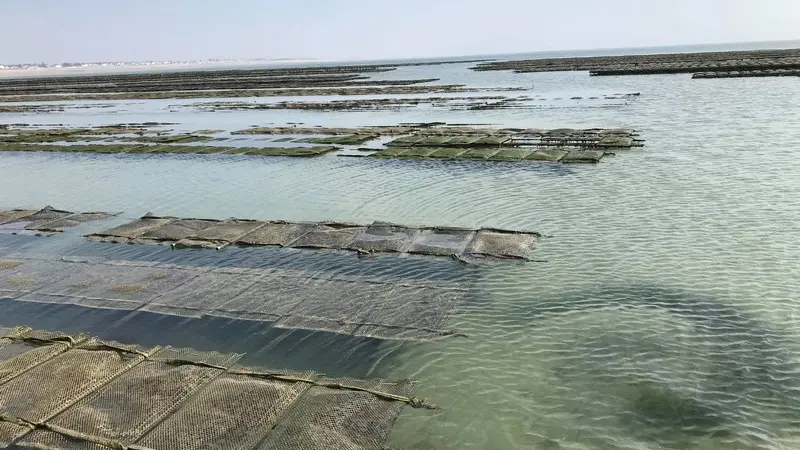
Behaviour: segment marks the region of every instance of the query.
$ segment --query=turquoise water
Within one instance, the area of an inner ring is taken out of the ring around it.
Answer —
[[[467,71],[468,65],[406,67],[374,76],[389,78],[435,77],[476,87],[524,87],[533,99],[526,109],[471,111],[426,108],[373,112],[232,111],[211,113],[170,106],[204,100],[122,101],[107,109],[83,109],[43,115],[1,115],[0,121],[80,125],[146,121],[179,122],[177,129],[241,129],[249,126],[301,122],[311,125],[348,126],[430,121],[534,127],[634,127],[647,139],[646,147],[621,152],[595,166],[536,165],[387,161],[327,156],[310,160],[224,156],[73,155],[5,153],[0,156],[0,207],[52,205],[67,209],[124,211],[123,220],[152,212],[192,217],[370,221],[534,229],[552,237],[540,240],[534,255],[539,262],[471,267],[448,261],[363,261],[345,256],[315,257],[247,251],[175,253],[159,247],[100,246],[84,243],[77,233],[46,239],[1,237],[0,247],[63,253],[100,253],[202,264],[278,264],[316,267],[335,273],[394,271],[396,275],[462,280],[473,290],[448,325],[469,337],[422,344],[352,341],[328,334],[274,334],[255,325],[229,321],[201,323],[158,317],[109,317],[103,313],[4,304],[3,321],[62,328],[74,326],[136,341],[144,330],[161,330],[146,339],[211,348],[239,349],[260,355],[265,363],[294,367],[320,366],[331,373],[419,380],[418,393],[443,406],[438,412],[405,410],[391,436],[390,445],[409,449],[765,449],[796,448],[800,442],[799,332],[800,210],[800,84],[797,78],[691,80],[689,76],[590,77],[585,73],[520,74]],[[597,107],[587,100],[567,102],[562,99],[641,92],[634,102]]]

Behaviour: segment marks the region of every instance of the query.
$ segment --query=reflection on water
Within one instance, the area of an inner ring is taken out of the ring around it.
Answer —
[[[387,161],[330,156],[305,160],[212,156],[0,154],[0,204],[4,207],[53,205],[74,210],[123,210],[120,223],[149,211],[186,217],[367,221],[533,229],[553,237],[540,240],[533,257],[546,262],[471,266],[448,260],[381,257],[364,261],[352,255],[254,249],[174,252],[165,247],[89,244],[77,235],[109,227],[108,221],[52,238],[3,238],[0,247],[10,250],[167,261],[185,264],[303,268],[318,273],[410,278],[463,283],[472,291],[448,326],[470,337],[423,344],[398,344],[316,333],[279,331],[240,321],[183,319],[0,302],[0,320],[71,330],[79,327],[110,338],[153,341],[251,353],[254,362],[320,370],[339,375],[413,378],[420,382],[418,393],[443,406],[438,412],[404,411],[391,437],[391,446],[414,449],[521,448],[572,449],[769,449],[798,448],[798,365],[800,334],[798,330],[800,179],[792,168],[800,164],[800,84],[794,79],[691,80],[688,76],[590,77],[584,73],[519,74],[465,71],[463,65],[400,68],[391,78],[436,77],[473,86],[525,87],[547,98],[642,93],[636,101],[624,107],[470,111],[427,109],[382,112],[320,113],[297,111],[239,111],[204,113],[168,106],[182,100],[117,102],[113,111],[84,109],[49,115],[0,117],[3,122],[56,123],[83,125],[149,121],[180,122],[179,130],[241,128],[298,121],[309,125],[350,126],[435,121],[533,127],[635,127],[647,141],[645,148],[622,152],[596,166],[531,165]]]

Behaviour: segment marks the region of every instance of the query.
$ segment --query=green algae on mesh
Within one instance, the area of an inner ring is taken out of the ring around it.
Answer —
[[[438,150],[438,148],[412,147],[401,155],[397,156],[397,158],[402,159],[428,159],[430,156],[432,154]]]
[[[124,147],[124,153],[137,154],[145,154],[153,152],[155,150],[161,150],[154,153],[167,153],[167,151],[163,149],[164,145],[153,145],[133,144],[129,144]]]
[[[6,280],[7,284],[14,287],[20,287],[30,285],[35,283],[34,279],[23,277],[11,277]]]
[[[435,152],[429,155],[429,158],[440,159],[459,159],[460,156],[468,150],[465,148],[454,147],[450,148],[437,148]]]
[[[35,152],[42,151],[46,152],[71,151],[69,147],[78,147],[74,145],[68,145],[58,146],[50,144],[32,144],[26,143],[22,144],[6,143],[0,143],[0,151],[9,151],[13,152],[17,151],[22,152]]]
[[[558,162],[569,152],[565,150],[553,149],[540,149],[542,150],[537,150],[523,159],[530,161],[539,161]]]
[[[371,157],[384,158],[395,158],[401,156],[412,149],[408,148],[400,147],[393,147],[383,150],[379,151],[370,155]]]
[[[23,261],[13,260],[0,260],[0,270],[6,270],[14,268],[19,266],[23,264]]]
[[[105,144],[71,145],[21,144],[0,144],[0,151],[34,151],[57,152],[104,153],[168,154],[213,154],[226,153],[269,156],[314,156],[337,150],[337,147],[328,146],[280,148],[229,147],[217,146],[199,146],[167,144],[154,145],[136,144]]]
[[[200,129],[202,130],[197,130],[192,133],[197,134],[204,135],[213,134],[217,134],[222,133],[226,130],[216,129]]]
[[[14,135],[0,136],[0,142],[7,143],[38,143],[61,142],[78,142],[99,141],[105,138],[92,136],[79,136],[68,134],[63,135],[59,134],[28,133]]]
[[[721,71],[734,71],[772,69],[779,67],[796,68],[796,59],[800,54],[800,49],[794,49],[711,52],[634,55],[604,56],[558,58],[546,58],[531,60],[497,61],[485,62],[471,69],[474,70],[512,70],[516,73],[560,71],[589,71],[591,75],[607,75],[671,73],[690,73],[704,70],[716,72]]]
[[[107,154],[116,153],[126,153],[131,150],[131,148],[136,146],[130,145],[98,145],[94,146],[88,145],[90,146],[83,146],[86,148],[85,152],[102,153],[109,153]]]
[[[601,138],[596,144],[600,147],[625,148],[630,148],[633,143],[633,138],[622,135],[610,134]]]
[[[412,135],[410,136],[405,136],[395,139],[391,141],[386,144],[387,147],[407,147],[415,145],[419,142],[426,138],[422,136]]]
[[[494,148],[473,148],[468,150],[464,153],[459,156],[459,159],[466,160],[486,160],[490,158],[496,154],[500,152],[500,149]]]
[[[454,136],[427,136],[422,139],[414,144],[415,146],[428,147],[437,147],[447,145],[450,143],[448,142],[456,137]]]
[[[0,95],[0,102],[62,101],[77,100],[113,100],[218,98],[271,97],[320,96],[377,95],[418,94],[432,93],[479,92],[478,88],[469,88],[462,85],[398,85],[392,86],[316,88],[285,88],[251,89],[186,90],[131,92],[96,93],[27,94],[19,95]]]
[[[37,151],[34,149],[30,149],[30,146],[22,145],[18,144],[0,143],[0,152],[10,152],[21,151],[19,152],[28,151]]]
[[[156,131],[140,127],[122,126],[104,126],[106,127],[84,128],[22,129],[4,129],[5,133],[0,136],[0,142],[9,143],[39,143],[62,142],[86,142],[101,141],[107,139],[112,136],[118,141],[139,139],[128,135],[138,134],[139,138],[147,133],[151,133]]]
[[[263,148],[246,148],[238,149],[231,152],[234,154],[246,155],[253,156],[292,156],[292,153],[290,153],[288,148],[274,147],[267,147]]]
[[[199,154],[213,154],[228,153],[233,147],[209,146],[194,146],[188,147],[187,145],[186,149],[186,153]]]
[[[337,143],[338,137],[334,136],[334,137],[307,138],[301,138],[292,141],[298,143],[322,144],[332,144]],[[348,137],[347,135],[343,137]]]
[[[188,143],[212,141],[216,140],[216,138],[208,136],[202,136],[191,134],[179,134],[177,135],[147,136],[129,137],[118,138],[117,140],[124,141],[147,143],[157,143],[161,144],[174,143]]]
[[[533,149],[519,149],[503,149],[495,154],[488,158],[489,161],[519,161],[523,160],[527,157],[534,152]]]
[[[304,138],[295,140],[294,142],[299,142],[317,144],[353,145],[363,144],[368,141],[376,139],[378,135],[369,135],[355,134],[353,135],[337,136],[317,138]]]
[[[154,150],[144,152],[149,153],[163,153],[186,154],[212,154],[223,153],[230,148],[225,147],[211,146],[178,145],[172,145],[164,144],[160,145],[148,146]]]
[[[389,148],[438,148],[447,147],[496,148],[546,147],[552,150],[562,150],[566,147],[588,150],[603,148],[642,146],[644,141],[636,138],[635,129],[607,129],[601,128],[579,129],[564,128],[548,130],[519,128],[502,130],[461,125],[457,126],[436,123],[432,124],[403,124],[395,126],[371,126],[350,128],[281,126],[277,127],[254,127],[230,133],[236,135],[327,135],[322,137],[283,137],[272,142],[293,142],[326,145],[358,145],[381,136],[401,136],[384,145]],[[117,140],[125,142],[129,140],[156,143],[173,143],[216,140],[225,139],[188,133],[170,136],[148,136],[137,139],[125,137]],[[555,152],[537,152],[521,155],[525,160],[557,161],[567,153]],[[567,158],[573,162],[590,162],[598,159],[598,154],[584,153]],[[470,159],[486,159],[497,153],[474,152],[464,152],[459,158]],[[516,161],[515,153],[501,153],[496,159],[509,158]],[[395,157],[400,155],[379,151],[373,156],[380,157]],[[405,151],[403,155],[412,159],[431,156],[422,156]],[[277,154],[274,150],[259,153]],[[301,156],[307,156],[306,151],[301,151]],[[442,158],[451,158],[446,154],[442,154]],[[282,157],[288,152],[280,151]],[[233,153],[244,153],[233,149]]]
[[[79,134],[106,135],[127,134],[131,133],[135,133],[143,130],[138,128],[118,126],[106,126],[85,130],[78,133]]]
[[[373,140],[379,137],[378,135],[370,134],[360,134],[356,135],[353,135],[334,138],[329,144],[346,145],[355,145],[362,144],[369,141]]]
[[[488,146],[495,145],[499,146],[509,142],[513,139],[507,135],[488,135],[490,136],[485,136],[473,142],[473,145],[484,146]]]
[[[175,146],[164,144],[157,145],[142,145],[130,146],[130,150],[135,153],[173,153],[178,151],[177,146]]]
[[[441,143],[440,145],[453,146],[465,147],[469,147],[474,146],[474,143],[480,139],[480,136],[464,135],[462,136],[455,136]]]
[[[563,157],[560,162],[565,163],[598,163],[605,155],[605,151],[593,150],[572,150]]]

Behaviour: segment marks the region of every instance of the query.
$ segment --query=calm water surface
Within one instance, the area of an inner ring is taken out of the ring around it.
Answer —
[[[477,87],[524,87],[533,99],[527,109],[470,111],[424,108],[397,111],[321,113],[293,111],[202,112],[183,106],[204,100],[121,101],[106,109],[80,109],[45,115],[1,115],[0,121],[86,125],[149,121],[178,122],[177,129],[241,129],[249,126],[301,122],[309,125],[348,126],[434,121],[533,127],[634,127],[648,140],[644,148],[621,152],[595,166],[533,165],[392,161],[327,156],[310,160],[224,156],[73,155],[5,153],[0,156],[0,206],[125,211],[121,222],[148,212],[194,217],[369,221],[533,229],[551,236],[538,242],[535,263],[464,266],[454,262],[393,258],[363,261],[350,256],[273,251],[171,252],[162,247],[88,245],[78,234],[110,226],[106,221],[54,239],[1,237],[0,249],[145,258],[201,265],[286,265],[330,272],[419,277],[467,283],[473,290],[449,325],[470,337],[423,344],[399,344],[304,332],[277,332],[257,324],[217,320],[204,321],[2,302],[1,321],[60,329],[81,328],[115,338],[249,352],[266,364],[318,369],[341,375],[418,379],[418,393],[443,406],[439,412],[404,411],[390,437],[391,446],[413,449],[780,449],[800,446],[800,277],[800,79],[794,78],[691,80],[689,75],[590,77],[585,73],[520,74],[466,71],[469,64],[403,68],[374,76],[388,79],[430,77]],[[636,101],[605,104],[563,99],[640,92]]]

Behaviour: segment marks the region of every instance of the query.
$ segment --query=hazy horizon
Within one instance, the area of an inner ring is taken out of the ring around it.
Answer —
[[[633,0],[611,0],[598,4],[589,0],[564,0],[558,3],[520,0],[496,0],[490,3],[473,0],[431,3],[420,0],[409,0],[401,6],[376,4],[363,0],[312,3],[308,0],[285,4],[242,0],[234,5],[218,0],[174,0],[167,4],[111,4],[97,0],[77,0],[66,4],[55,0],[32,0],[15,6],[6,15],[6,26],[0,29],[0,39],[13,44],[0,47],[0,64],[19,64],[79,62],[176,61],[220,59],[274,59],[363,60],[458,57],[561,51],[737,44],[800,40],[795,21],[800,15],[800,3],[792,0],[754,0],[655,1],[644,4]]]
[[[264,57],[242,58],[211,58],[200,60],[182,60],[178,59],[172,60],[120,60],[94,61],[90,60],[82,61],[59,61],[45,62],[50,65],[55,65],[67,62],[88,64],[99,63],[108,63],[175,62],[199,61],[203,62],[240,60],[245,61],[255,61],[276,62],[280,61],[295,62],[319,62],[398,61],[407,60],[411,61],[422,60],[488,58],[533,54],[594,53],[612,52],[624,50],[632,50],[637,51],[653,49],[693,49],[703,47],[726,47],[743,46],[764,47],[764,44],[772,44],[776,45],[786,43],[792,46],[800,46],[800,38],[791,40],[763,41],[719,42],[655,46],[629,47],[582,48],[524,52],[462,55],[439,55],[422,57],[386,58],[379,58],[369,59],[361,58],[345,60],[296,57],[280,57],[274,58]],[[0,65],[13,65],[38,64],[43,61],[9,62],[0,61]]]

